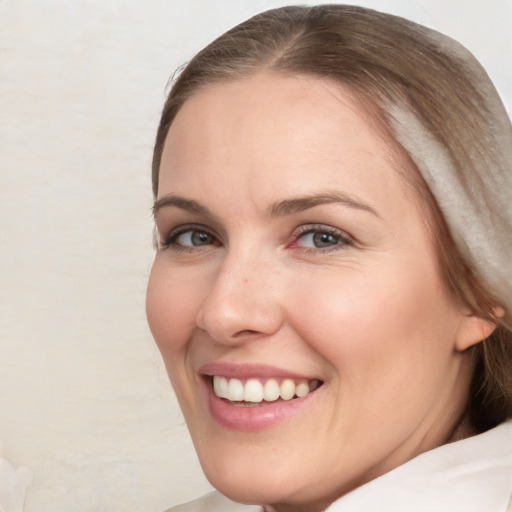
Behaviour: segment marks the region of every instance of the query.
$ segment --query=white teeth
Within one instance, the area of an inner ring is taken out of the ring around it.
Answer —
[[[285,379],[281,384],[280,389],[280,395],[283,400],[289,400],[294,397],[295,391],[295,384],[293,380],[289,379]]]
[[[295,393],[297,397],[301,397],[306,396],[309,392],[310,391],[308,383],[306,381],[302,381],[297,385],[295,389]]]
[[[264,399],[263,387],[259,380],[253,379],[249,379],[246,383],[244,387],[244,401],[251,402],[260,402]]]
[[[241,381],[237,379],[230,379],[228,384],[228,388],[227,399],[231,401],[243,401],[244,397],[244,387]]]
[[[278,399],[280,395],[280,390],[278,382],[274,379],[269,379],[265,384],[263,388],[263,396],[265,401],[274,401]]]
[[[309,382],[302,380],[297,383],[292,379],[284,379],[280,385],[276,379],[268,379],[264,384],[258,379],[253,378],[246,381],[245,385],[241,380],[233,378],[229,379],[215,375],[213,378],[213,385],[216,396],[227,399],[233,402],[239,402],[260,403],[264,400],[268,402],[276,401],[280,398],[283,400],[291,400],[294,396],[303,397],[318,387],[320,383],[317,379]]]
[[[228,382],[226,378],[222,377],[215,377],[213,381],[215,393],[218,397],[223,398],[227,398],[228,394]]]

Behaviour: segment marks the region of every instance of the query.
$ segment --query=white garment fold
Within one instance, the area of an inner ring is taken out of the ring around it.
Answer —
[[[33,473],[27,468],[22,466],[15,469],[10,462],[0,456],[0,512],[23,512],[26,493],[33,480]]]
[[[508,421],[492,430],[473,437],[445,445],[424,453],[393,470],[347,494],[328,508],[327,512],[419,512],[507,512],[512,492],[512,421]]]

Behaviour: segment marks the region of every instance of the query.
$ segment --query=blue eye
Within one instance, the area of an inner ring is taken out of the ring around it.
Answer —
[[[209,245],[213,243],[215,239],[212,235],[206,232],[193,229],[190,229],[179,234],[173,239],[173,243],[183,246],[188,247],[193,247]]]
[[[340,242],[340,237],[334,235],[330,233],[322,232],[313,232],[301,237],[302,242],[302,246],[321,248],[330,247],[336,245]]]
[[[175,229],[169,235],[160,245],[164,248],[172,248],[177,251],[182,250],[192,250],[213,245],[218,247],[219,243],[216,237],[208,231],[200,227],[183,226]]]
[[[327,249],[342,248],[353,243],[351,238],[346,234],[339,230],[325,226],[314,227],[308,226],[310,227],[303,227],[304,231],[298,234],[294,245],[306,249],[318,250]]]

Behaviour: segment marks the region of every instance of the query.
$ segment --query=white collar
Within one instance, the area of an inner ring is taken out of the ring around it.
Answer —
[[[510,501],[512,489],[512,419],[485,433],[464,440],[447,444],[422,454],[399,467],[349,493],[331,505],[326,512],[427,512],[449,511],[454,512],[505,512]]]

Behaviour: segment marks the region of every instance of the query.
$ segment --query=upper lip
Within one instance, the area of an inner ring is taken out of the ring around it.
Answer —
[[[223,362],[214,362],[205,364],[199,368],[199,373],[208,376],[220,376],[228,378],[246,379],[255,378],[284,378],[310,380],[317,379],[316,377],[312,377],[269,365],[241,363]]]

